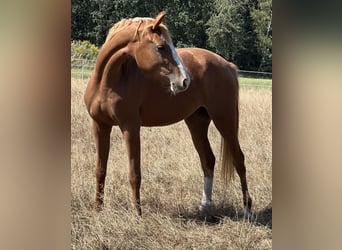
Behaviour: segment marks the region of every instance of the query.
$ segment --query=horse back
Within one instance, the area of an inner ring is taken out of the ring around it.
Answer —
[[[203,84],[208,86],[206,87],[217,92],[217,91],[222,90],[223,92],[237,90],[238,84],[237,72],[238,68],[235,64],[224,59],[224,58],[217,54],[208,50],[199,48],[181,48],[176,50],[182,59],[188,70],[191,76],[191,79],[195,81],[199,81]]]

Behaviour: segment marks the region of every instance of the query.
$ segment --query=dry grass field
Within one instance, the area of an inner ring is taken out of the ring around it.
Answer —
[[[97,213],[92,210],[95,194],[95,147],[91,131],[91,121],[86,111],[83,101],[83,95],[87,81],[73,79],[71,86],[72,95],[71,122],[72,136],[71,140],[72,150],[71,154],[72,164],[71,173],[72,249],[272,249],[272,95],[271,89],[253,88],[240,88],[240,142],[246,158],[247,175],[250,193],[253,200],[253,210],[255,217],[251,223],[242,219],[242,196],[238,175],[226,189],[220,179],[219,163],[220,136],[213,124],[210,125],[209,138],[217,160],[214,180],[213,199],[215,206],[209,215],[199,214],[198,209],[202,194],[203,176],[198,156],[193,146],[189,132],[184,122],[165,127],[141,128],[141,154],[142,176],[141,197],[143,216],[140,220],[131,211],[131,192],[128,180],[128,163],[125,145],[119,128],[113,126],[105,192],[105,207],[103,212]]]

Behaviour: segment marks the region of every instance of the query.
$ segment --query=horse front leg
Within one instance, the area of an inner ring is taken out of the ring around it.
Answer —
[[[110,145],[110,135],[112,127],[105,125],[99,123],[93,120],[93,132],[95,140],[97,154],[96,169],[96,184],[95,207],[95,211],[101,211],[103,207],[104,191],[106,174],[107,166],[107,162],[109,153]]]
[[[142,212],[141,213],[140,194],[141,177],[140,162],[140,125],[134,125],[136,126],[129,125],[131,126],[124,126],[121,128],[123,133],[124,138],[126,143],[129,161],[129,180],[132,190],[132,199],[133,209],[135,209],[138,215],[141,216]]]

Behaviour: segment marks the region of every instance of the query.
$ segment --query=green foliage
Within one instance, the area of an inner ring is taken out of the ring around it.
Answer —
[[[238,65],[240,69],[251,70],[257,70],[258,66],[260,63],[261,57],[257,50],[256,37],[257,35],[254,29],[253,20],[250,13],[252,8],[257,5],[257,0],[245,0],[242,5],[240,9],[241,15],[242,17],[240,43],[241,41],[241,47],[236,55],[234,62]]]
[[[220,54],[227,59],[234,60],[236,55],[241,47],[241,34],[242,18],[239,11],[241,7],[241,3],[236,3],[232,0],[214,0],[214,10],[208,22],[208,26],[207,30],[208,38],[209,45],[216,50],[216,52]]]
[[[94,28],[94,21],[92,17],[91,19],[90,12],[90,11],[93,7],[93,0],[72,0],[71,14],[71,35],[73,40],[89,40],[92,35],[92,31]]]
[[[169,29],[171,36],[176,47],[200,47],[210,49],[237,64],[240,69],[272,71],[272,33],[271,22],[272,4],[271,0],[215,0],[211,1],[201,0],[153,0],[149,1],[137,0],[72,0],[72,40],[87,40],[100,47],[105,40],[108,31],[112,25],[123,18],[139,17],[155,17],[162,9],[168,13],[165,22]]]
[[[272,59],[272,0],[260,0],[257,7],[251,10],[251,15],[253,20],[255,31],[257,35],[257,46],[259,54],[263,56],[260,64],[259,69],[263,69],[263,65],[267,70],[269,70]]]
[[[169,2],[165,7],[165,9],[168,14],[166,21],[165,21],[169,29],[176,47],[207,47],[207,41],[208,37],[206,33],[205,26],[207,21],[210,17],[210,10],[214,4],[206,0],[190,1],[175,0]]]
[[[78,59],[95,60],[98,54],[99,50],[100,49],[88,41],[72,41],[71,46],[71,55],[72,61]]]
[[[94,3],[94,8],[90,10],[90,15],[93,20],[95,24],[93,30],[91,34],[91,41],[95,43],[95,44],[99,46],[103,44],[107,35],[108,31],[113,25],[115,23],[123,18],[133,17],[137,14],[136,10],[136,6],[139,0],[118,0],[114,1],[104,0],[92,0]]]

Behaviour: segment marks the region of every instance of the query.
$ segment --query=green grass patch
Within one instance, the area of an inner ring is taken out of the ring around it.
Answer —
[[[84,78],[82,79],[90,78],[91,75],[93,71],[94,70],[85,68],[83,70],[80,68],[72,68],[71,71],[71,77],[73,78]],[[82,76],[83,74],[83,77]]]
[[[252,86],[259,87],[272,87],[272,79],[251,78],[243,77],[239,77],[239,82],[240,86],[249,86],[254,87]]]

